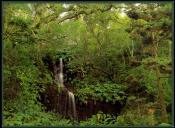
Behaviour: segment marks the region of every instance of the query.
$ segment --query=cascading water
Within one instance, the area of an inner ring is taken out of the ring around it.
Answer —
[[[68,91],[69,103],[69,108],[68,108],[71,113],[70,114],[71,117],[75,119],[77,118],[76,108],[74,94],[72,92]]]
[[[70,117],[69,118],[76,122],[77,121],[84,120],[92,116],[93,115],[97,114],[98,111],[101,111],[105,113],[113,114],[117,116],[121,111],[123,106],[124,108],[125,104],[125,101],[123,102],[124,104],[122,104],[118,102],[113,105],[113,104],[101,102],[102,101],[95,101],[91,99],[88,100],[86,104],[76,103],[76,106],[75,103],[75,98],[73,92],[69,91],[65,85],[63,75],[64,77],[63,70],[64,65],[63,61],[64,61],[61,57],[56,63],[52,63],[52,60],[48,61],[50,62],[48,69],[54,73],[54,79],[53,84],[49,85],[44,92],[40,94],[40,102],[46,107],[46,111],[51,111],[57,113],[64,116],[66,118]]]
[[[55,81],[59,89],[60,88],[63,90],[60,93],[60,97],[58,103],[57,108],[59,112],[65,115],[68,115],[70,118],[77,119],[77,115],[75,102],[75,98],[73,93],[68,90],[67,89],[64,85],[63,74],[63,63],[62,58],[60,58],[60,62],[58,67],[55,63],[54,67],[54,71]]]
[[[62,58],[60,58],[60,63],[58,67],[56,63],[55,63],[54,67],[54,71],[55,83],[60,87],[64,87],[63,74],[63,65]]]
[[[60,60],[60,71],[59,76],[60,86],[63,87],[64,87],[63,74],[63,62],[61,57]]]

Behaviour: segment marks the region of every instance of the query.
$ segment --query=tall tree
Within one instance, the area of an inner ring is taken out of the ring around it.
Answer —
[[[158,51],[160,43],[167,43],[167,41],[171,42],[172,38],[172,34],[171,36],[172,30],[172,4],[160,3],[162,4],[155,3],[152,3],[148,4],[140,4],[139,6],[135,7],[135,5],[130,5],[128,6],[132,9],[130,10],[128,10],[127,15],[135,21],[135,28],[133,29],[134,33],[138,35],[138,33],[140,37],[144,39],[146,38],[150,38],[144,43],[150,44],[152,45],[152,49],[151,53],[154,60],[157,64],[156,64],[154,69],[155,69],[157,80],[158,94],[159,98],[158,102],[160,106],[161,110],[161,121],[167,123],[168,121],[168,116],[166,111],[166,107],[164,93],[165,93],[161,81],[161,76],[159,67],[158,62],[159,51]],[[143,28],[139,28],[141,27],[139,22],[137,21],[141,21],[140,19],[144,20],[145,21],[141,23],[144,24]]]

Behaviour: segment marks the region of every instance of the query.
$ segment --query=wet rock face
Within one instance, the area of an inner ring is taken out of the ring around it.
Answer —
[[[42,93],[40,102],[46,107],[46,111],[51,111],[62,114],[64,116],[68,118],[75,118],[71,115],[73,115],[72,111],[70,111],[68,100],[68,90],[67,88],[63,88],[58,95],[56,86],[54,85],[50,86],[46,89],[45,93]],[[76,104],[76,108],[77,116],[78,120],[85,120],[93,115],[97,114],[100,111],[104,112],[102,113],[111,114],[117,116],[120,112],[124,105],[122,105],[118,102],[115,103],[115,104],[98,101],[95,102],[94,100],[90,99],[87,102],[87,104],[83,103],[80,103],[75,97]]]
[[[87,102],[87,104],[83,103],[84,104],[80,104],[78,101],[76,105],[77,107],[77,113],[79,120],[86,120],[88,118],[92,117],[92,115],[94,115],[98,113],[100,111],[106,114],[109,114],[117,116],[121,111],[121,110],[123,107],[123,105],[122,105],[118,102],[114,104],[110,103],[103,102],[99,101],[95,101],[90,99]]]
[[[48,87],[45,92],[41,93],[40,95],[41,99],[40,97],[40,102],[46,107],[46,111],[50,111],[57,112],[63,115],[64,116],[68,116],[67,112],[68,108],[68,90],[65,88],[60,88],[59,93],[58,92],[56,85],[52,85]]]
[[[107,114],[111,114],[116,116],[120,113],[122,106],[120,103],[115,103],[115,104],[103,102],[101,101],[95,101],[91,99],[88,100],[86,104],[79,104],[81,103],[77,100],[79,99],[74,98],[74,94],[72,93],[74,89],[68,86],[70,81],[69,82],[68,78],[74,79],[73,78],[77,77],[81,78],[83,76],[78,71],[76,72],[69,72],[69,70],[70,69],[66,68],[66,63],[63,70],[63,64],[62,59],[58,61],[53,61],[50,56],[46,56],[43,60],[44,62],[48,67],[48,68],[54,75],[53,77],[55,81],[59,81],[63,86],[59,86],[62,88],[60,89],[59,90],[56,84],[52,85],[49,86],[40,96],[41,96],[40,101],[46,108],[46,111],[52,111],[56,113],[59,113],[64,116],[72,119],[84,120],[96,114],[100,111]],[[61,77],[60,79],[60,73],[62,74],[64,78]],[[63,78],[64,79],[64,83],[63,80]],[[76,102],[76,106],[75,104]]]
[[[57,90],[56,86],[52,85],[48,87],[45,92],[41,93],[40,92],[40,97],[39,101],[46,107],[46,111],[49,111],[54,110],[55,106],[55,104],[56,104],[58,100],[57,95]]]

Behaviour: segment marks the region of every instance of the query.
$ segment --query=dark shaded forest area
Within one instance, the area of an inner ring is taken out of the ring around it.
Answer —
[[[172,51],[173,42],[172,38],[173,16],[173,6],[171,2],[151,3],[73,3],[66,4],[62,3],[17,3],[4,2],[3,5],[3,112],[3,126],[88,126],[92,125],[101,126],[170,126],[174,125],[172,121],[173,88]]]

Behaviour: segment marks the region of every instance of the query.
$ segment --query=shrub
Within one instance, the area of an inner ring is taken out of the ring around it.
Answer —
[[[124,114],[117,117],[117,125],[122,126],[153,126],[157,124],[156,119],[155,121],[155,116],[153,114],[147,115],[139,115],[134,112],[136,111],[128,111],[124,113]]]
[[[92,99],[97,101],[98,100],[108,102],[115,103],[116,101],[120,101],[122,102],[126,97],[124,90],[125,90],[125,86],[123,85],[111,83],[101,84],[97,83],[99,84],[93,85],[85,85],[84,88],[79,88],[81,89],[77,88],[75,94],[75,95],[80,101],[85,103],[86,102],[88,98],[92,98]]]
[[[92,126],[90,125],[97,126],[106,126],[115,125],[116,123],[116,117],[111,115],[102,113],[103,112],[99,112],[95,115],[94,115],[90,118],[89,118],[85,121],[80,121],[80,126]]]

